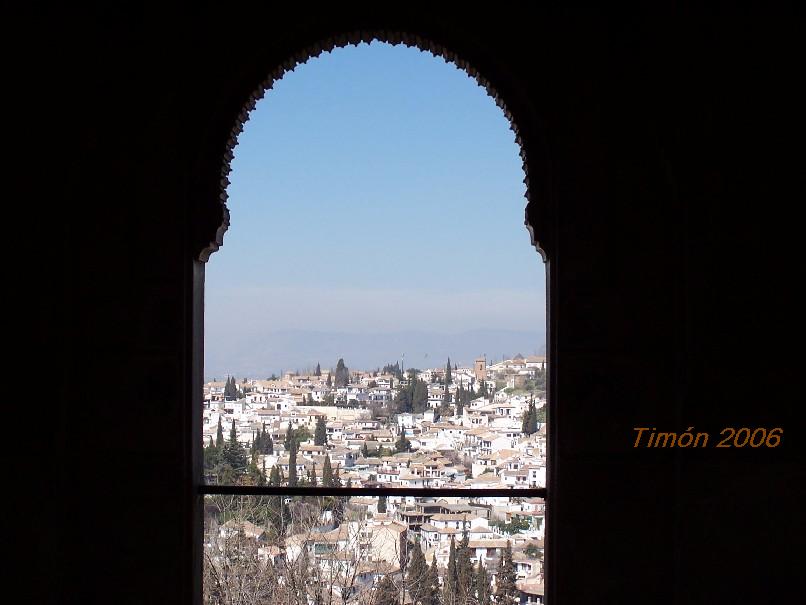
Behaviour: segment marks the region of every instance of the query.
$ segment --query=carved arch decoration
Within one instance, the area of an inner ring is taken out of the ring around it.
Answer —
[[[223,152],[219,157],[220,165],[217,198],[212,220],[207,222],[197,240],[195,257],[203,263],[223,245],[223,239],[230,223],[230,214],[227,206],[229,179],[234,152],[238,139],[256,104],[288,72],[314,58],[338,48],[376,41],[396,45],[400,44],[426,52],[450,62],[467,73],[491,97],[507,118],[519,149],[524,177],[526,203],[524,223],[530,235],[531,242],[544,261],[548,259],[551,230],[548,225],[548,199],[550,195],[547,145],[544,137],[536,134],[542,130],[531,115],[531,138],[522,127],[522,120],[514,115],[491,81],[462,56],[442,45],[417,34],[378,31],[359,31],[330,37],[321,42],[310,45],[269,70],[269,75],[256,86],[243,104],[227,137]]]

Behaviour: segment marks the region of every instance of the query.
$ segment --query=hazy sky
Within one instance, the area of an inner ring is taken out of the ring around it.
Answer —
[[[284,76],[254,109],[236,148],[228,200],[232,220],[222,248],[210,258],[206,271],[206,323],[208,347],[271,330],[294,329],[371,333],[415,329],[453,333],[474,329],[530,329],[543,324],[545,315],[544,268],[524,226],[524,177],[514,135],[500,109],[465,72],[439,58],[412,48],[375,43],[326,52]]]

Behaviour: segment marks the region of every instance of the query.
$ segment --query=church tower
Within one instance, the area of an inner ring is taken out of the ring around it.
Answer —
[[[486,380],[486,356],[476,358],[474,365],[474,374],[476,382],[479,383],[483,380]]]

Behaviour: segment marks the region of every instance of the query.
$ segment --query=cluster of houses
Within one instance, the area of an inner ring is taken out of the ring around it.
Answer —
[[[300,444],[296,457],[297,477],[321,477],[326,455],[338,472],[342,485],[349,481],[353,487],[395,487],[456,489],[456,497],[388,496],[384,498],[362,496],[349,498],[349,513],[339,523],[326,516],[308,532],[286,538],[283,548],[266,545],[259,547],[262,557],[294,559],[304,553],[324,569],[351,567],[349,575],[359,582],[377,581],[379,577],[400,574],[400,553],[411,547],[421,548],[429,564],[435,559],[439,568],[447,568],[451,546],[466,538],[474,565],[481,561],[494,578],[500,557],[509,542],[522,603],[541,603],[543,595],[543,550],[545,506],[541,498],[518,497],[518,488],[546,487],[546,426],[538,422],[536,431],[525,435],[523,419],[531,404],[540,409],[546,401],[522,389],[545,368],[545,357],[518,357],[490,365],[480,358],[472,368],[454,368],[448,390],[454,394],[459,388],[474,393],[461,411],[440,409],[445,392],[444,369],[424,370],[417,376],[429,385],[429,406],[421,413],[389,413],[398,389],[405,388],[407,380],[378,372],[351,372],[348,384],[336,387],[328,373],[309,375],[287,374],[277,380],[245,380],[238,385],[238,398],[224,398],[224,381],[204,384],[204,444],[214,441],[220,423],[229,430],[234,422],[238,440],[247,448],[260,433],[272,435],[273,451],[258,454],[258,466],[267,469],[277,466],[287,478],[291,460],[283,445],[288,428],[306,429],[312,438]],[[512,496],[463,498],[463,490],[478,488],[511,488]],[[328,441],[321,446],[314,443],[313,434],[323,419]],[[258,543],[266,538],[265,532],[256,526],[248,528]],[[475,396],[482,381],[491,387],[485,397]],[[232,521],[219,527],[222,536],[233,530]],[[405,450],[397,451],[402,434],[409,443]]]

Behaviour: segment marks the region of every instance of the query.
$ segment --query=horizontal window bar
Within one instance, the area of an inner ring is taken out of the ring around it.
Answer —
[[[335,488],[329,487],[292,487],[213,485],[199,485],[199,494],[206,495],[249,495],[280,496],[309,496],[313,497],[332,496],[401,496],[440,497],[449,496],[465,498],[498,497],[546,498],[546,488],[511,488],[482,489],[470,488],[466,489],[446,488],[390,488],[368,487]]]

